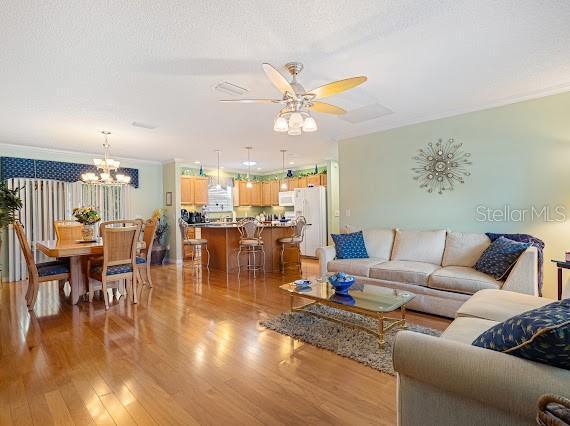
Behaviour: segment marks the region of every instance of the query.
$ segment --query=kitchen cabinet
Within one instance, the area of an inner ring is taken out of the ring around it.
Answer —
[[[251,204],[251,194],[250,190],[246,187],[246,181],[239,181],[238,185],[239,199],[239,205],[242,206],[250,206]]]
[[[298,188],[298,178],[292,177],[294,178],[288,178],[286,179],[288,188],[288,191],[291,191]]]
[[[300,176],[297,180],[297,188],[306,188],[307,186],[307,177],[305,176],[301,177]]]
[[[261,185],[262,185],[261,202],[262,206],[268,206],[272,205],[271,188],[271,182],[267,181],[268,182],[262,182]]]
[[[200,205],[204,205],[208,204],[208,178],[201,176],[194,178],[194,204]]]
[[[252,187],[247,189],[251,192],[251,205],[254,206],[262,206],[262,182],[252,182]]]
[[[181,204],[194,204],[194,184],[193,180],[191,176],[181,176],[180,184],[181,192]]]
[[[274,180],[270,182],[270,205],[274,206],[278,206],[279,204],[279,199],[280,183],[282,183],[278,180]]]
[[[327,174],[320,174],[320,185],[326,187],[327,185]]]
[[[321,185],[321,181],[320,176],[322,175],[311,175],[306,177],[307,186],[311,185],[314,186],[319,186]]]
[[[181,176],[180,183],[181,204],[200,205],[206,205],[208,202],[208,178],[203,176]]]

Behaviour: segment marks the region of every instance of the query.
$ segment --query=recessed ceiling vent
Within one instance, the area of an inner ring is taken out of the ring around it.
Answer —
[[[250,91],[249,90],[235,84],[226,81],[222,81],[211,87],[212,89],[223,93],[234,96],[242,96]]]
[[[157,129],[156,128],[157,126],[151,124],[139,122],[134,121],[134,122],[131,123],[132,126],[146,129],[151,130]]]
[[[393,111],[386,107],[377,103],[366,106],[352,110],[343,115],[340,115],[339,118],[350,123],[355,124],[361,123],[367,121],[379,118],[393,113]]]

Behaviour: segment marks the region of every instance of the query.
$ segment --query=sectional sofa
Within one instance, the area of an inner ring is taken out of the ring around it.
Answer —
[[[506,291],[482,290],[476,294],[459,309],[456,318],[439,338],[409,331],[402,331],[397,334],[393,351],[394,368],[398,374],[398,426],[427,425],[449,426],[462,425],[498,425],[505,426],[536,425],[537,403],[540,396],[549,393],[570,397],[570,371],[472,345],[473,341],[482,333],[500,322],[519,314],[549,304],[554,300]]]
[[[416,294],[415,299],[408,305],[410,309],[453,318],[461,305],[477,292],[484,289],[498,289],[538,296],[538,253],[536,247],[529,247],[520,257],[506,278],[499,281],[473,268],[482,253],[490,244],[490,240],[485,234],[475,233],[449,232],[445,230],[436,230],[424,231],[376,228],[363,230],[364,241],[369,257],[364,259],[335,259],[335,246],[328,246],[317,249],[321,277],[330,272],[344,272],[356,276],[359,282],[410,291]],[[346,232],[353,232],[357,230],[347,226]]]

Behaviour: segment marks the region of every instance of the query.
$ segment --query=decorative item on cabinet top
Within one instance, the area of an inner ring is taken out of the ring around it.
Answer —
[[[94,165],[77,163],[54,161],[29,159],[14,157],[0,157],[0,180],[15,178],[47,179],[68,182],[77,182],[81,181],[81,175],[85,173],[98,171]],[[130,185],[139,188],[139,173],[138,169],[130,168],[119,168],[118,172],[131,178]]]

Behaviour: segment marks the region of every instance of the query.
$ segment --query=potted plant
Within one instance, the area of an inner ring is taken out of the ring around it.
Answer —
[[[90,241],[94,240],[95,233],[94,224],[101,220],[99,213],[91,207],[85,207],[81,208],[73,208],[73,215],[77,221],[83,224],[82,235],[84,241]]]
[[[157,221],[157,227],[155,233],[155,238],[151,255],[151,264],[162,264],[166,255],[167,251],[167,235],[168,225],[165,214],[163,209],[156,209],[153,213],[153,219]]]
[[[1,254],[2,242],[2,234],[4,229],[6,228],[16,220],[16,214],[22,207],[22,201],[19,196],[20,188],[12,190],[8,188],[6,182],[0,181],[0,252]]]

